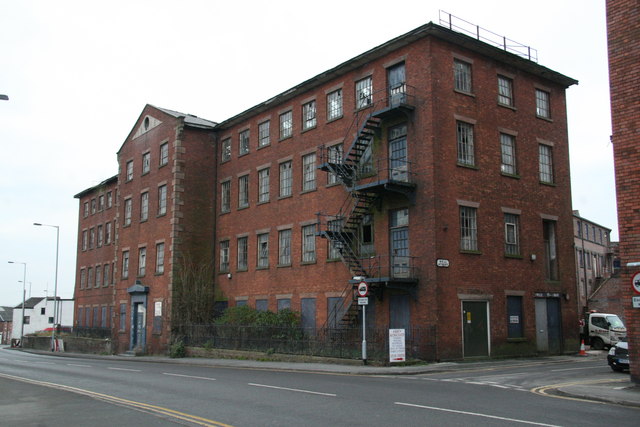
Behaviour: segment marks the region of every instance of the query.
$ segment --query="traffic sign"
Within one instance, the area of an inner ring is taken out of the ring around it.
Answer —
[[[636,272],[632,277],[631,280],[631,284],[633,288],[634,291],[638,294],[640,294],[640,272]]]
[[[366,297],[368,294],[368,286],[366,282],[364,281],[363,281],[359,283],[357,288],[357,292],[360,297]]]
[[[358,305],[368,305],[368,297],[358,297]]]

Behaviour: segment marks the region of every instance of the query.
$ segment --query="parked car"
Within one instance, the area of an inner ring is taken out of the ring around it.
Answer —
[[[607,358],[608,363],[612,370],[619,372],[629,369],[629,360],[628,343],[626,339],[618,341],[614,346],[610,348]]]

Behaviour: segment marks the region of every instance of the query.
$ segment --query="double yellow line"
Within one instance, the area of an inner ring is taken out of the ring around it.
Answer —
[[[621,382],[628,382],[628,379],[619,379],[615,380],[609,379],[604,379],[600,380],[590,380],[569,382],[543,386],[537,387],[530,390],[532,392],[536,394],[563,399],[569,400],[582,401],[594,402],[599,403],[609,403],[611,402],[600,401],[593,399],[565,396],[551,393],[550,391],[563,387],[578,385],[587,385],[604,383]]]
[[[201,426],[212,427],[233,427],[227,424],[162,407],[144,403],[129,400],[109,395],[69,386],[65,385],[46,382],[0,373],[0,377],[8,379],[70,392],[90,397],[110,403],[120,405],[145,411],[157,415],[161,415],[184,421]]]

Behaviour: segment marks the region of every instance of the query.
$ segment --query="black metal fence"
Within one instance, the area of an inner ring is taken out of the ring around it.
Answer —
[[[287,354],[354,359],[361,359],[362,341],[362,328],[331,328],[313,329],[261,326],[205,325],[190,325],[174,329],[174,336],[187,346],[236,350],[268,352]],[[436,341],[436,326],[405,329],[405,349],[406,359],[432,361],[438,359]],[[367,360],[389,361],[389,328],[368,328],[366,332],[367,350]]]

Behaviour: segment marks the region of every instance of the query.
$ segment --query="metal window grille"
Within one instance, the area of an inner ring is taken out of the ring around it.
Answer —
[[[237,243],[238,247],[237,248],[238,255],[237,260],[237,266],[238,270],[246,270],[248,267],[248,237],[239,237]]]
[[[238,198],[238,207],[241,208],[249,206],[249,175],[243,175],[238,180],[239,189]]]
[[[454,79],[455,89],[459,91],[471,93],[472,91],[471,64],[463,61],[458,60],[454,60]]]
[[[461,206],[460,209],[460,237],[461,235],[460,246],[461,250],[472,251],[478,251],[477,230],[477,212],[476,208]]]
[[[457,136],[458,158],[458,163],[471,166],[475,165],[474,144],[473,125],[463,122],[457,121]]]

